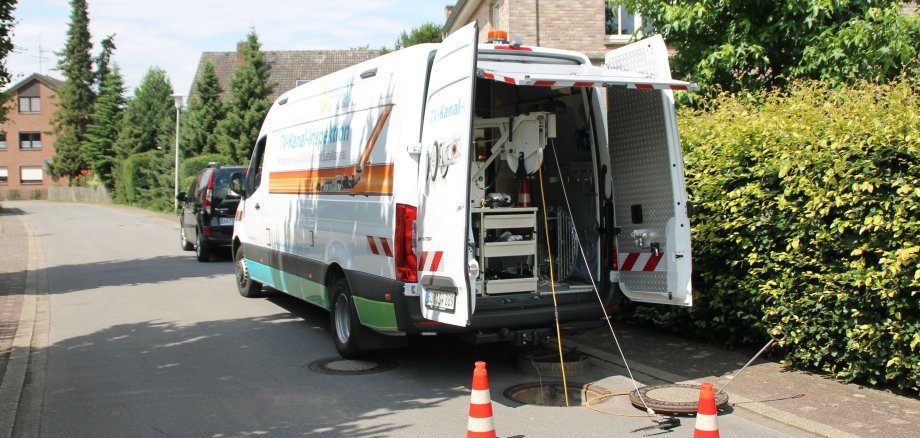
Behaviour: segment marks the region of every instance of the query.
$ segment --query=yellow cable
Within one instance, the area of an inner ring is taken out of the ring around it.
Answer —
[[[541,201],[543,209],[544,225],[544,234],[546,238],[546,245],[551,288],[554,308],[555,323],[556,327],[558,345],[560,364],[566,404],[566,408],[570,406],[568,394],[566,374],[565,372],[563,351],[560,326],[559,322],[558,307],[555,290],[554,274],[549,235],[547,214],[547,210],[545,200],[542,173],[542,169],[538,167],[538,174],[540,182]]]

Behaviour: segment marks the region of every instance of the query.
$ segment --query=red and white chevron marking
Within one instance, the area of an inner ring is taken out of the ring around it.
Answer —
[[[659,252],[657,256],[650,253],[644,253],[632,252],[630,253],[618,253],[618,265],[621,272],[627,271],[638,272],[659,272],[666,271],[666,263],[662,262],[665,253]]]
[[[386,257],[393,258],[393,253],[388,239],[383,237],[366,236],[369,247],[370,252],[375,255],[382,255]]]
[[[605,81],[570,81],[548,80],[520,80],[513,77],[505,76],[488,71],[483,71],[483,77],[489,79],[510,84],[519,85],[545,86],[558,88],[567,87],[586,87],[605,86]],[[636,89],[659,89],[682,90],[688,90],[688,86],[682,85],[650,84],[630,83],[625,87]]]
[[[422,252],[419,258],[418,271],[431,272],[443,271],[443,262],[442,264],[443,251],[436,251],[432,252]]]

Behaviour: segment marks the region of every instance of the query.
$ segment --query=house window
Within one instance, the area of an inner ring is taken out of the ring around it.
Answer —
[[[0,151],[5,151],[7,148],[6,133],[4,132],[0,132]]]
[[[38,166],[21,166],[20,169],[20,180],[21,184],[41,184],[43,181],[43,171],[42,167]]]
[[[503,0],[494,0],[491,2],[490,17],[490,22],[493,29],[501,29],[501,9]]]
[[[606,18],[606,36],[616,39],[631,37],[637,30],[649,31],[648,27],[643,28],[643,21],[640,14],[629,11],[625,5],[613,0],[605,0]]]
[[[41,134],[36,132],[24,132],[19,134],[20,148],[22,150],[36,150],[41,149]]]
[[[19,97],[19,113],[37,113],[41,112],[41,101],[39,97]]]
[[[8,182],[8,168],[6,167],[0,167],[0,185],[6,185]]]

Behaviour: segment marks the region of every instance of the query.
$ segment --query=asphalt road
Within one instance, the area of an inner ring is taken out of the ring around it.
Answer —
[[[501,393],[513,385],[540,380],[516,370],[514,351],[506,346],[472,347],[450,338],[428,339],[410,348],[384,352],[380,357],[397,365],[391,370],[359,375],[332,375],[312,371],[310,363],[337,355],[328,331],[329,318],[324,311],[277,293],[265,299],[244,299],[236,293],[229,256],[203,264],[179,247],[177,222],[136,210],[93,205],[38,202],[8,202],[3,206],[21,209],[40,239],[48,288],[50,320],[47,347],[37,352],[47,363],[31,376],[32,387],[23,392],[38,409],[38,428],[42,437],[170,436],[213,437],[245,436],[454,437],[466,434],[473,363],[479,359],[487,362],[496,431],[500,437],[569,437],[644,436],[655,431],[629,432],[652,424],[648,419],[619,416],[642,414],[620,397],[597,405],[613,416],[580,407],[521,406]],[[718,417],[723,436],[788,436],[731,413]],[[595,384],[615,392],[633,389],[629,380],[615,372],[597,368],[569,380]],[[694,418],[684,417],[681,425],[665,436],[690,437],[694,433]]]

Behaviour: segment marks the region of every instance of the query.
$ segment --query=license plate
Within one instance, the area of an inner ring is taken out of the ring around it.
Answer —
[[[225,218],[221,217],[220,219],[219,217],[219,225],[223,226],[226,225],[234,225],[234,218]]]
[[[425,301],[426,307],[432,309],[452,312],[455,310],[456,294],[455,292],[442,291],[438,290],[426,289]]]

